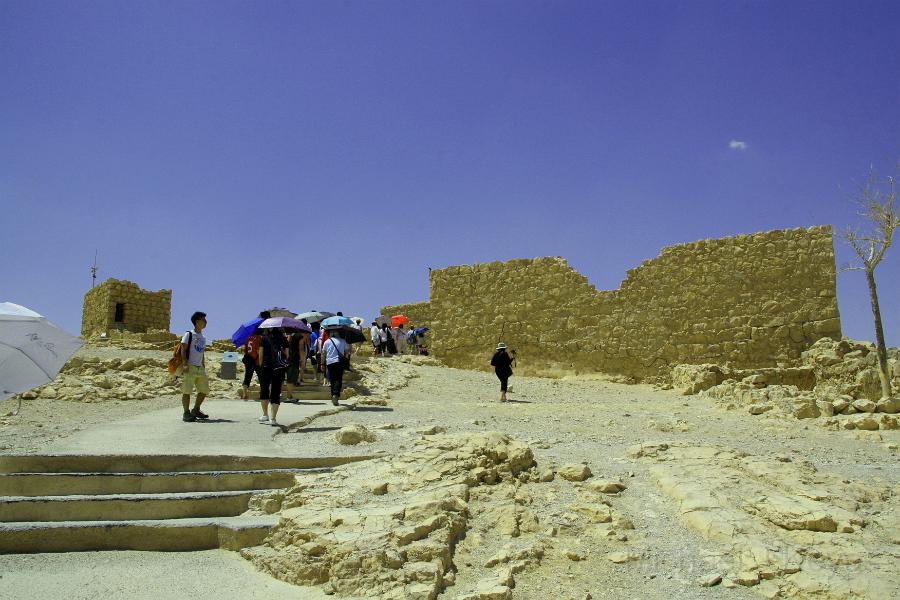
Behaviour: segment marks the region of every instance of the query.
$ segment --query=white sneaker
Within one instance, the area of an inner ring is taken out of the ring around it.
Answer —
[[[258,422],[264,424],[268,422],[269,422],[269,417],[264,415],[264,416],[259,417]]]
[[[270,423],[271,426],[276,426],[276,427],[280,426],[278,422],[277,421],[273,419]]]

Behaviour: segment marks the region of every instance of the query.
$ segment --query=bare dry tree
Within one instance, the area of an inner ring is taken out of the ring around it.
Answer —
[[[875,327],[876,344],[883,398],[891,396],[891,378],[874,274],[876,268],[883,258],[887,249],[891,246],[894,232],[900,225],[900,217],[895,206],[895,202],[897,195],[895,178],[890,176],[881,179],[876,174],[872,168],[866,180],[852,198],[859,208],[858,214],[866,223],[866,230],[861,232],[859,228],[848,227],[839,236],[850,245],[861,263],[846,265],[843,270],[864,270],[868,286]]]

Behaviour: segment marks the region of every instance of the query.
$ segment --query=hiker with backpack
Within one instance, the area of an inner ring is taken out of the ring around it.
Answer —
[[[277,413],[280,406],[280,398],[282,385],[285,379],[288,362],[285,356],[287,342],[280,328],[265,329],[265,334],[261,337],[260,348],[260,369],[258,374],[260,381],[260,398],[263,415],[258,419],[261,424],[270,424],[277,427]],[[271,418],[269,410],[271,405]]]
[[[209,392],[208,377],[205,368],[205,354],[206,340],[201,331],[207,326],[206,314],[198,311],[191,316],[191,321],[194,326],[193,330],[187,331],[181,339],[182,363],[181,369],[182,377],[182,388],[183,422],[193,422],[199,419],[208,419],[208,415],[200,411],[201,404]],[[194,407],[190,410],[190,401],[191,395],[195,389],[197,393]]]

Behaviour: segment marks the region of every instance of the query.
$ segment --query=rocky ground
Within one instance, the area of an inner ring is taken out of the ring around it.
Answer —
[[[492,599],[787,597],[816,598],[900,598],[896,566],[900,553],[898,431],[885,426],[875,431],[834,427],[834,416],[800,419],[779,405],[752,415],[746,402],[587,378],[555,380],[513,377],[509,403],[498,403],[498,382],[491,374],[450,369],[415,358],[357,361],[361,377],[358,410],[327,416],[276,437],[286,452],[333,454],[383,451],[385,459],[343,467],[330,474],[301,477],[294,489],[257,500],[254,510],[282,513],[283,521],[263,546],[243,553],[257,568],[280,579],[344,597]],[[22,416],[0,419],[2,452],[38,452],[47,441],[102,420],[179,401],[175,394],[127,399],[127,373],[160,373],[153,361],[122,371],[119,367],[73,377],[108,377],[117,393],[99,402],[43,397],[25,401]],[[163,352],[109,350],[111,356],[89,349],[81,352],[102,359],[164,359]],[[220,382],[214,394],[235,394],[233,382]],[[137,390],[165,391],[164,384],[139,384]]]

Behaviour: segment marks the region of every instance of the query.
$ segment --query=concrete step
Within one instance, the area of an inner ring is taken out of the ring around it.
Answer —
[[[0,474],[0,496],[52,496],[106,494],[147,494],[275,489],[293,485],[295,473],[312,471],[320,469],[278,469],[274,470],[147,473],[16,473]]]
[[[339,465],[372,458],[368,456],[314,458],[267,456],[180,455],[67,455],[0,455],[0,553],[64,552],[98,550],[141,550],[180,551],[222,548],[235,550],[259,544],[277,521],[276,517],[246,515],[253,494],[294,485],[296,472],[327,469]]]
[[[32,522],[0,523],[0,554],[110,550],[187,551],[221,548],[235,550],[260,544],[278,519],[271,516],[226,517],[130,521]]]
[[[86,455],[61,454],[57,455],[0,455],[0,473],[158,473],[212,471],[256,471],[261,470],[327,468],[371,458],[366,456],[312,458],[268,456],[186,455]]]
[[[223,492],[201,492],[173,494],[132,494],[0,497],[0,505],[4,506],[0,514],[0,522],[55,521],[95,521],[113,519],[118,521],[171,519],[238,516],[246,511],[253,491],[227,491]]]

